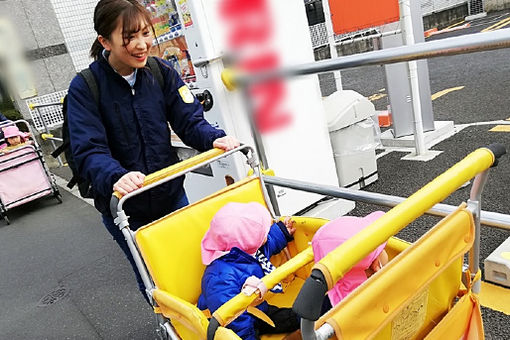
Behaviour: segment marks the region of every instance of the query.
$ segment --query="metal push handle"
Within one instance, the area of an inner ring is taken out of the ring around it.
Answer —
[[[252,148],[246,144],[227,152],[217,148],[212,149],[153,173],[146,176],[142,187],[125,195],[115,191],[112,195],[110,202],[110,211],[115,219],[122,210],[122,206],[126,200],[187,173],[237,152],[242,152],[248,159],[248,163],[257,174],[260,172],[258,160]]]

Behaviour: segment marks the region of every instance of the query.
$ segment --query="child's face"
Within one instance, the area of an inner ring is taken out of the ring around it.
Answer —
[[[14,146],[20,144],[21,144],[21,140],[20,136],[13,136],[15,137],[11,137],[7,138],[7,141],[10,146]]]
[[[372,276],[374,273],[382,269],[382,267],[386,265],[388,262],[388,256],[385,250],[383,250],[379,255],[372,263],[371,265],[365,272],[367,276],[368,277]]]

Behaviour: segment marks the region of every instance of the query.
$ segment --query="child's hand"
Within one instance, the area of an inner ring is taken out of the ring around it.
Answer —
[[[283,221],[284,224],[288,231],[291,236],[295,233],[296,229],[294,226],[295,222],[295,221],[291,219],[291,217],[287,216]]]

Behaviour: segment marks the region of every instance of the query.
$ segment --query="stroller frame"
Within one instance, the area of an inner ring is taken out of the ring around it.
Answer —
[[[122,207],[126,200],[154,187],[224,157],[229,156],[238,151],[245,153],[249,164],[260,181],[264,198],[273,214],[265,185],[277,185],[341,198],[350,199],[386,206],[397,206],[392,209],[397,214],[403,211],[412,210],[403,218],[398,219],[396,226],[390,228],[387,222],[382,229],[380,224],[374,227],[377,231],[374,237],[367,237],[367,233],[359,237],[354,237],[350,244],[364,244],[354,257],[339,264],[342,268],[333,272],[334,283],[359,260],[384,240],[389,238],[415,219],[425,213],[433,215],[445,216],[458,208],[453,206],[438,203],[471,178],[475,178],[466,209],[473,215],[475,230],[473,245],[470,251],[469,267],[464,270],[471,275],[464,280],[474,294],[478,293],[480,285],[478,273],[479,252],[480,222],[485,220],[501,228],[508,228],[510,219],[508,215],[499,214],[481,211],[480,204],[481,194],[488,175],[488,169],[505,151],[501,145],[493,145],[475,151],[410,197],[406,199],[394,196],[370,193],[357,190],[340,188],[262,175],[258,160],[251,147],[246,146],[224,153],[220,150],[211,150],[148,176],[143,187],[124,196],[114,193],[110,206],[116,222],[126,239],[146,287],[147,296],[157,311],[158,307],[153,295],[157,287],[148,272],[137,245],[134,232],[129,229],[128,217]],[[309,311],[317,309],[317,296],[309,287],[311,282],[313,286],[317,286],[317,276],[313,276],[314,269],[311,276],[307,279],[294,303],[294,308],[298,313],[302,312],[302,321],[301,330],[304,339],[327,339],[334,334],[334,328],[326,322],[315,331],[317,318],[310,317]],[[232,340],[238,337],[232,332],[222,327],[232,320],[256,300],[255,294],[249,297],[239,294],[219,308],[213,315],[208,325],[207,338],[213,340],[215,333]],[[287,262],[280,266],[272,273],[261,279],[270,288],[297,269],[313,260],[312,248],[308,248]],[[163,338],[180,339],[170,319],[157,313],[161,334]],[[327,268],[332,253],[346,250],[343,244],[322,260]],[[434,194],[430,187],[444,186],[445,181],[454,183]],[[418,202],[422,202],[418,209],[409,209]],[[331,287],[321,287],[325,292]]]
[[[59,203],[62,203],[62,197],[54,178],[49,169],[44,158],[40,147],[35,138],[32,138],[33,142],[33,145],[28,145],[22,146],[14,151],[12,152],[19,152],[22,150],[26,150],[27,152],[17,155],[6,160],[0,160],[0,164],[24,157],[35,152],[34,157],[22,161],[14,164],[6,168],[0,169],[0,173],[16,168],[35,161],[40,161],[42,166],[43,171],[48,180],[50,187],[37,192],[34,192],[26,196],[17,199],[17,200],[7,203],[3,202],[0,197],[0,218],[4,219],[8,225],[10,221],[7,215],[7,211],[13,206],[17,206],[20,201],[23,201],[47,191],[51,191],[45,196],[52,195],[56,198]],[[29,124],[26,120],[18,120],[14,121],[7,121],[0,123],[0,129],[9,126],[15,126],[19,123],[24,124],[33,137],[33,132]]]

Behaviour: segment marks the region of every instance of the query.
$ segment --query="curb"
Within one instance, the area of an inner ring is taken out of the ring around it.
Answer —
[[[455,31],[467,28],[471,26],[470,23],[466,23],[466,24],[450,28],[446,28],[441,30],[439,30],[436,28],[430,29],[424,32],[424,35],[426,38],[431,36],[443,33]]]

